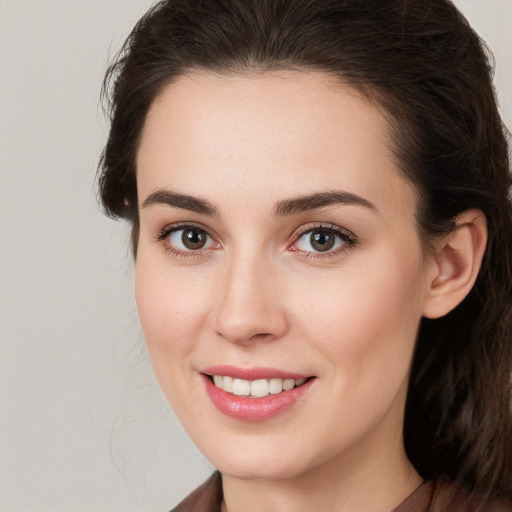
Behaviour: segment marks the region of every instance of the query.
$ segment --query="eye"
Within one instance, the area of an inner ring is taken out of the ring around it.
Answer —
[[[181,250],[188,250],[192,251],[202,249],[210,242],[212,241],[208,234],[204,231],[197,228],[185,228],[176,230],[170,233],[169,238],[169,242],[177,248]]]
[[[164,228],[157,238],[157,239],[165,244],[170,252],[183,255],[187,253],[197,252],[203,250],[219,248],[219,245],[207,232],[199,227],[190,225],[186,226],[175,226],[177,225]]]
[[[334,227],[317,227],[309,229],[301,234],[293,246],[294,250],[312,253],[335,253],[355,244],[355,239],[351,234],[339,228]]]

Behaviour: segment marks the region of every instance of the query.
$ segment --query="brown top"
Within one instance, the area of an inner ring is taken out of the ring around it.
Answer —
[[[434,482],[430,481],[422,484],[403,502],[391,512],[512,512],[512,504],[500,501],[484,502],[473,497],[463,490],[453,484],[439,480]],[[174,508],[171,512],[219,512],[222,499],[222,486],[220,473],[215,472],[211,477]]]

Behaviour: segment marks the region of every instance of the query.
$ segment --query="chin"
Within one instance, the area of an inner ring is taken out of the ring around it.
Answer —
[[[280,443],[281,449],[275,446],[257,447],[253,450],[242,450],[240,446],[234,447],[228,452],[225,446],[222,451],[204,453],[210,461],[222,474],[243,480],[283,480],[292,479],[306,472],[320,462],[311,460],[302,450],[294,455],[294,447]]]
[[[293,470],[292,468],[281,465],[277,467],[268,464],[262,467],[260,464],[241,464],[238,462],[229,463],[229,462],[224,461],[219,465],[215,467],[224,475],[243,480],[285,480],[294,478],[303,473],[304,468],[293,467]]]

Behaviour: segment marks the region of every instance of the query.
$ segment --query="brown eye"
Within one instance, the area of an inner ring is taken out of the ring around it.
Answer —
[[[197,250],[201,249],[205,246],[208,239],[208,235],[203,231],[199,229],[186,229],[182,230],[182,235],[181,239],[184,247],[190,250]]]
[[[324,252],[329,250],[333,248],[336,241],[334,233],[328,231],[322,230],[316,230],[310,233],[310,241],[311,247],[315,250],[319,252]]]
[[[307,230],[300,235],[294,245],[294,249],[306,253],[327,253],[332,254],[337,252],[338,250],[347,249],[356,243],[354,236],[349,232],[339,227],[333,225],[332,227],[325,227],[321,226]]]
[[[217,248],[218,245],[206,231],[198,227],[192,226],[186,226],[167,230],[167,232],[162,234],[159,239],[166,242],[166,244],[174,249],[178,252],[184,253],[209,249],[213,248]]]

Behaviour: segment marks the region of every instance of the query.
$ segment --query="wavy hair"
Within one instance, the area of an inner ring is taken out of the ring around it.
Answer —
[[[164,0],[153,6],[137,24],[106,74],[103,91],[111,121],[109,138],[101,158],[98,177],[100,197],[106,214],[131,221],[133,249],[136,256],[139,223],[137,207],[136,156],[146,115],[157,95],[177,77],[198,69],[226,75],[285,69],[312,70],[326,73],[356,89],[386,113],[391,129],[391,144],[397,164],[418,193],[417,225],[425,247],[436,237],[452,231],[456,216],[469,208],[480,208],[487,218],[489,239],[480,274],[472,291],[458,307],[443,318],[421,322],[410,380],[404,427],[405,448],[412,463],[424,479],[446,478],[482,493],[512,497],[512,416],[511,412],[512,318],[512,209],[508,193],[511,185],[507,131],[501,121],[492,82],[492,59],[487,47],[449,0]]]

